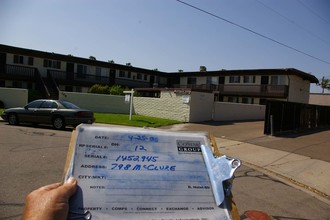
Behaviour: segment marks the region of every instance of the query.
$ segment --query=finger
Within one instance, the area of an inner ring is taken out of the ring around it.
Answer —
[[[75,193],[77,186],[77,181],[74,177],[70,177],[67,181],[63,183],[64,184],[60,186],[59,189],[63,195],[64,195],[66,199],[68,199]]]
[[[39,190],[48,191],[58,188],[61,184],[62,183],[52,183],[54,184],[50,184],[39,188]]]

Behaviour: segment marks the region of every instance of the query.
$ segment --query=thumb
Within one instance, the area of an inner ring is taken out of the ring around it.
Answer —
[[[77,188],[77,180],[73,177],[71,177],[65,181],[59,188],[61,188],[58,190],[61,190],[65,197],[68,199],[74,194]]]

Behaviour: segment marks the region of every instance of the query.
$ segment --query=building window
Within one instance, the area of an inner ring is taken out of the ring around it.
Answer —
[[[77,67],[77,77],[82,78],[86,78],[87,72],[87,66],[85,65],[78,64]]]
[[[231,96],[229,97],[228,98],[228,102],[237,103],[239,103],[239,99],[240,98]]]
[[[194,77],[195,78],[189,77],[188,76],[187,83],[191,85],[196,85],[197,81],[198,80]]]
[[[61,69],[61,63],[60,61],[52,60],[44,59],[44,67],[54,68],[57,69]]]
[[[144,74],[144,81],[147,81],[148,79],[148,75]]]
[[[96,74],[95,79],[97,80],[101,80],[101,68],[100,67],[96,67],[95,76]]]
[[[119,77],[124,78],[125,78],[125,72],[123,71],[119,71]]]
[[[242,103],[247,104],[254,104],[254,99],[249,97],[243,97],[242,99]]]
[[[207,76],[209,77],[206,77],[206,84],[209,85],[213,83],[212,77],[211,76]]]
[[[82,87],[77,86],[75,89],[75,91],[81,93],[82,91]]]
[[[244,76],[243,78],[243,82],[246,83],[255,83],[255,76]]]
[[[17,64],[24,64],[24,56],[18,55],[14,55],[14,63]]]
[[[229,79],[229,83],[240,83],[240,76],[230,76]]]
[[[28,65],[29,65],[33,66],[34,62],[34,58],[32,57],[28,57]]]
[[[285,84],[286,80],[286,77],[284,76],[271,76],[271,80],[270,84],[273,85],[285,85],[286,83]]]
[[[142,74],[138,73],[137,72],[137,77],[136,75],[137,80],[142,80]]]

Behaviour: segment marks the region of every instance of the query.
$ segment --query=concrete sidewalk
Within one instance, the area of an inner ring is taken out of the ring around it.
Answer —
[[[330,205],[330,163],[304,156],[288,152],[263,147],[247,143],[220,138],[215,138],[220,152],[229,157],[238,158],[248,166],[250,166],[271,175],[274,175],[301,188],[303,190],[315,194]]]
[[[201,124],[193,123],[181,124],[168,127],[169,130],[184,131],[206,131],[214,135],[220,152],[226,156],[240,159],[246,165],[261,172],[274,177],[319,199],[330,205],[330,130],[307,133],[300,136],[291,135],[280,137],[267,136],[263,134],[263,121],[256,122],[210,123]]]

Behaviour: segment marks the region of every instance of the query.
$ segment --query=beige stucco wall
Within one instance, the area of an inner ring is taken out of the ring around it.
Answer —
[[[311,93],[309,97],[309,104],[318,105],[330,106],[330,94],[315,93]]]
[[[303,80],[303,79],[299,77],[294,75],[290,75],[289,78],[289,90],[288,99],[287,101],[291,102],[295,102],[308,104],[310,102],[309,101],[310,81],[306,80]]]
[[[214,105],[214,121],[230,121],[251,120],[263,120],[265,116],[265,106],[261,105],[242,104],[236,103],[219,102],[215,102]]]
[[[123,96],[107,95],[87,93],[65,92],[61,91],[59,94],[59,99],[69,101],[75,104],[81,108],[84,108],[97,112],[114,113],[129,114],[129,107],[130,109],[129,103],[125,103],[125,97]]]
[[[189,122],[199,122],[212,120],[213,107],[214,101],[214,94],[212,93],[192,92],[191,91],[190,110],[190,115]]]
[[[187,99],[188,96],[184,94],[178,94],[173,91],[162,91],[160,98],[138,97],[134,97],[133,101],[134,109],[135,113],[141,115],[149,116],[153,117],[164,118],[188,122],[189,118],[190,111],[190,107],[189,103],[184,103]]]
[[[0,90],[0,99],[4,104],[6,109],[7,108],[18,107],[22,107],[26,105],[28,102],[28,90],[26,89],[7,88],[5,88],[1,87]]]

